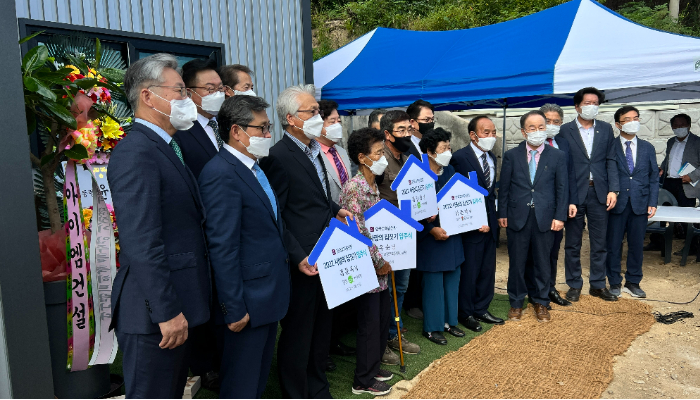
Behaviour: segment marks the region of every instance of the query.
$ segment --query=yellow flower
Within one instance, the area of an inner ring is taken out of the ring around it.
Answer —
[[[94,210],[86,208],[82,210],[83,212],[83,217],[86,224],[87,225],[89,225],[89,223],[92,217],[93,211]]]
[[[120,252],[120,247],[119,243],[115,243],[115,248],[116,252]]]
[[[67,65],[64,67],[72,69],[72,74],[79,74],[81,73],[79,69],[76,67],[72,65]]]
[[[119,140],[123,136],[124,132],[120,128],[120,124],[109,116],[105,116],[103,120],[101,121],[100,126],[104,138]]]

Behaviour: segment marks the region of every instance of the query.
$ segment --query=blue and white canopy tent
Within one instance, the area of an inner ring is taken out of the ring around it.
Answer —
[[[489,26],[455,31],[425,32],[378,28],[314,63],[314,77],[318,98],[334,99],[343,111],[406,106],[418,98],[432,102],[439,110],[513,106],[520,104],[534,107],[548,101],[571,106],[571,94],[582,87],[593,86],[606,91],[608,99],[626,102],[697,98],[700,91],[700,39],[655,30],[636,24],[592,0],[573,0],[564,4],[521,18]],[[416,48],[431,50],[427,53],[416,54]]]

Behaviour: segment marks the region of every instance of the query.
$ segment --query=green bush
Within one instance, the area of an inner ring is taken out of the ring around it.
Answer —
[[[696,36],[700,33],[700,29],[686,26],[671,19],[667,5],[658,5],[653,8],[642,2],[630,2],[618,10],[620,14],[640,24],[656,29],[676,33]],[[681,15],[678,20],[682,21],[685,16]]]

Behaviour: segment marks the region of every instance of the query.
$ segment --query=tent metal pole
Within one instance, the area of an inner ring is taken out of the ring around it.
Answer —
[[[502,158],[503,160],[506,150],[507,146],[506,141],[506,111],[508,106],[507,99],[508,98],[504,99],[503,108],[503,124],[502,133],[503,137],[502,146]]]

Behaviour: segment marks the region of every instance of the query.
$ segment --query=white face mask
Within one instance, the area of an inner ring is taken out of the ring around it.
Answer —
[[[585,120],[592,120],[597,116],[599,108],[599,106],[595,105],[586,105],[581,107],[581,112],[578,114]]]
[[[373,162],[372,166],[368,166],[368,167],[374,175],[382,175],[388,165],[388,162],[385,156],[383,156],[378,160]],[[367,166],[366,164],[363,165]]]
[[[436,157],[431,157],[438,165],[444,167],[448,165],[451,159],[452,155],[451,151],[448,150],[443,152],[436,155]]]
[[[538,147],[542,145],[545,141],[547,137],[547,135],[546,131],[539,131],[538,129],[538,131],[527,133],[527,143],[533,147],[537,148]]]
[[[194,125],[194,121],[197,120],[197,106],[189,97],[181,100],[175,99],[169,101],[171,107],[171,113],[169,115],[155,108],[156,111],[164,115],[168,116],[173,127],[177,130],[188,130]],[[149,90],[153,94],[157,97],[165,101],[168,101],[162,97]]]
[[[685,127],[681,128],[678,128],[672,129],[674,134],[677,138],[683,138],[687,136],[689,132],[689,128]]]
[[[491,151],[495,144],[497,139],[496,137],[487,137],[483,138],[478,138],[478,140],[477,144],[482,150],[486,152]]]
[[[268,156],[272,138],[256,137],[258,136],[251,137],[246,131],[239,127],[249,138],[249,146],[245,146],[247,151],[252,155],[258,159],[260,159]]]
[[[218,115],[221,106],[225,99],[225,93],[216,91],[218,92],[201,97],[201,108],[208,113],[214,115],[214,116]]]
[[[255,92],[251,89],[246,91],[239,91],[234,89],[234,95],[244,95],[253,96],[257,96]]]
[[[326,134],[325,132],[325,137],[330,140],[336,143],[342,139],[343,135],[342,125],[340,123],[336,123],[334,124],[329,126],[325,128]]]
[[[303,122],[303,131],[306,137],[313,140],[317,139],[321,134],[323,127],[323,120],[320,114],[316,114],[316,115],[309,119]]]
[[[630,121],[632,122],[628,122],[623,125],[622,124],[621,131],[622,131],[629,134],[635,134],[639,131],[641,126],[639,121]]]
[[[553,125],[548,124],[546,127],[547,139],[552,139],[558,134],[560,130],[560,126],[558,125]]]

